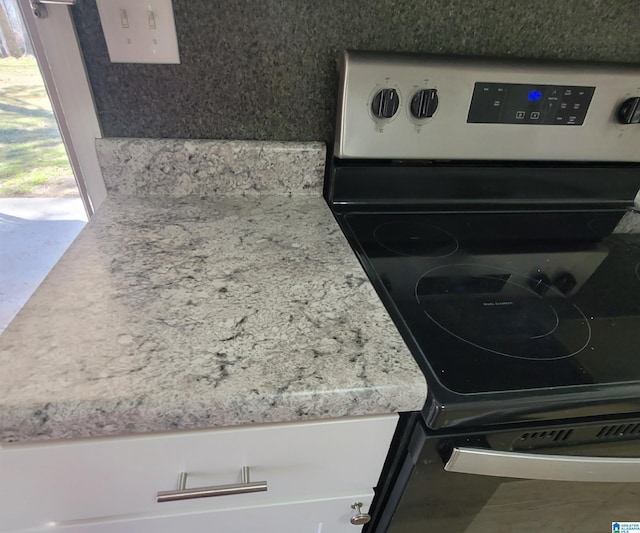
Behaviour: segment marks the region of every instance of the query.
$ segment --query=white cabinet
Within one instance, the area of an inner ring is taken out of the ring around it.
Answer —
[[[355,497],[292,503],[243,509],[225,510],[196,513],[98,521],[83,521],[78,523],[38,529],[38,533],[172,533],[180,532],[201,533],[354,533],[361,529],[350,524],[350,518],[354,513],[350,506],[354,501],[363,502],[362,511],[367,512],[371,499],[371,493]]]
[[[202,431],[180,432],[140,436],[8,445],[0,446],[0,531],[40,530],[47,525],[46,531],[184,531],[249,532],[257,526],[261,532],[358,531],[348,520],[355,513],[349,505],[360,500],[366,510],[372,496],[397,422],[396,414],[298,423],[258,425]],[[267,491],[157,503],[156,492],[176,489],[180,472],[188,473],[187,488],[240,483],[240,471],[243,466],[249,467],[252,481],[267,481]]]

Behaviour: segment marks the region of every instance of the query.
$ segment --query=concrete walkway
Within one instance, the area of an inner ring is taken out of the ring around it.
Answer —
[[[51,270],[86,223],[87,219],[82,202],[79,198],[0,198],[0,333],[4,330]]]

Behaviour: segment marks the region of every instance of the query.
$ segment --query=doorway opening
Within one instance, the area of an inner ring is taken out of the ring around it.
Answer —
[[[17,0],[0,0],[0,333],[6,328],[76,237],[87,222],[87,210],[79,193],[78,186],[60,132],[25,23]]]

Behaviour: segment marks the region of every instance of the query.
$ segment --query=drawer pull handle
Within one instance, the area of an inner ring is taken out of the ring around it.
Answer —
[[[356,502],[351,505],[351,508],[355,510],[356,514],[350,518],[350,523],[353,525],[363,525],[369,523],[372,517],[367,513],[362,512],[361,508],[363,504],[360,502]]]
[[[157,503],[190,499],[212,497],[267,491],[267,481],[250,482],[250,476],[249,467],[243,466],[241,472],[241,483],[224,485],[202,487],[186,489],[187,473],[183,472],[179,474],[178,489],[173,491],[161,491],[157,493]]]

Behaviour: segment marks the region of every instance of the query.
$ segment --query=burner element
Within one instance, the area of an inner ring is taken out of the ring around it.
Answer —
[[[555,288],[545,285],[544,291],[540,291],[541,281],[492,266],[472,264],[454,264],[433,268],[422,276],[416,286],[416,297],[426,315],[436,324],[455,338],[491,353],[520,359],[549,360],[571,357],[583,350],[590,342],[591,329],[587,319],[580,309]]]
[[[446,257],[455,253],[459,247],[458,241],[453,235],[437,227],[421,223],[413,223],[409,221],[383,223],[374,230],[375,239],[385,249],[404,256],[416,256],[436,258]]]

